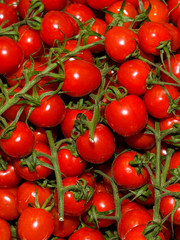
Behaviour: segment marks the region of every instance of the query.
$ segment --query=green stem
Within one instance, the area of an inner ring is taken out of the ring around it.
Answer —
[[[60,221],[64,221],[64,191],[62,182],[62,178],[60,168],[58,162],[58,157],[56,147],[54,142],[53,135],[51,130],[46,130],[47,136],[48,136],[49,144],[51,150],[52,160],[51,159],[54,168],[57,185],[58,199],[58,205],[59,219]]]

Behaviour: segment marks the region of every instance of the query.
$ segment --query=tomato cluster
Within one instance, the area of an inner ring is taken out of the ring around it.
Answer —
[[[180,92],[180,0],[40,0],[2,0],[0,4],[0,156],[0,240],[130,240],[135,239],[142,240],[147,239],[180,240],[180,232]]]

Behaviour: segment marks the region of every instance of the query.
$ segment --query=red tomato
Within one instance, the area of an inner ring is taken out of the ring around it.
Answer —
[[[115,150],[115,142],[114,137],[112,133],[105,125],[101,124],[97,124],[95,129],[94,136],[94,142],[90,141],[89,136],[89,130],[86,131],[83,135],[79,136],[77,140],[76,141],[76,146],[79,153],[82,158],[87,161],[93,163],[98,164],[103,163],[110,159],[112,156]]]
[[[23,20],[26,16],[28,10],[31,4],[31,1],[33,0],[19,0],[19,1],[18,7],[19,13],[22,19],[23,17]]]
[[[62,87],[62,91],[64,91],[68,96],[75,97],[80,97],[85,96],[94,91],[98,88],[101,82],[101,74],[99,69],[93,64],[89,62],[82,60],[77,60],[79,59],[72,61],[70,61],[66,62],[64,66],[65,72],[65,77],[64,82]]]
[[[129,2],[126,2],[123,10],[123,15],[128,17],[134,19],[137,14],[137,11],[134,5]],[[123,1],[117,1],[111,5],[110,6],[107,10],[114,13],[118,14],[121,8]],[[105,20],[108,25],[113,21],[113,17],[111,16],[107,13],[105,15]],[[128,21],[130,22],[125,22],[124,21],[123,26],[129,28],[132,22],[133,21]],[[135,24],[132,26],[134,27],[137,25]]]
[[[76,231],[70,236],[68,240],[76,240],[78,239],[85,240],[89,239],[87,240],[104,240],[104,238],[102,234],[99,230],[95,229],[93,229],[86,227],[82,227],[84,228],[81,228]]]
[[[19,39],[18,41],[20,45],[24,52],[24,56],[27,58],[29,58],[31,56],[36,57],[41,55],[43,51],[43,45],[40,36],[39,32],[36,30],[32,29],[27,25],[23,25],[19,27],[18,31],[20,35]]]
[[[41,103],[41,105],[34,108],[29,117],[28,120],[36,126],[39,127],[46,127],[44,128],[51,127],[49,128],[54,127],[60,124],[63,120],[65,116],[65,106],[64,102],[61,97],[57,94],[51,96],[49,95],[48,95],[42,98]],[[30,105],[27,105],[25,109],[25,113],[27,117],[28,114],[30,109]],[[46,92],[46,91],[43,90],[38,93],[40,95]]]
[[[171,214],[175,205],[175,198],[169,195],[168,196],[162,197],[160,203],[160,210],[162,217],[166,217],[168,216],[167,220],[171,222]],[[178,207],[175,212],[173,218],[173,223],[179,225],[180,225],[180,207]],[[179,192],[180,190],[180,184],[178,183],[173,184],[169,185],[166,189],[170,191],[171,192]]]
[[[16,128],[13,132],[11,136],[7,139],[3,138],[0,139],[0,146],[5,153],[11,157],[20,158],[24,157],[30,154],[34,148],[35,143],[35,139],[32,130],[23,122],[18,121],[16,124]],[[2,133],[2,129],[0,133],[1,135]]]
[[[124,239],[126,234],[132,229],[136,227],[141,225],[146,224],[150,221],[152,220],[150,215],[147,210],[141,209],[135,209],[130,211],[129,211],[121,217],[121,218],[118,224],[118,233],[120,238],[123,239]]]
[[[122,202],[121,207],[121,216],[122,216],[128,212],[129,211],[137,209],[138,211],[138,209],[142,210],[141,209],[145,210],[145,207],[142,205],[138,203],[131,201],[129,201],[125,203]]]
[[[139,41],[137,36],[132,30],[125,27],[116,26],[107,31],[105,35],[105,39],[104,46],[105,44],[105,49],[110,58],[112,58],[114,61],[119,62],[123,61],[128,57],[136,50],[137,46],[137,42]]]
[[[170,21],[174,24],[176,25],[179,17],[180,15],[180,9],[179,0],[169,0],[167,1],[170,17]]]
[[[180,167],[180,151],[178,151],[174,153],[171,158],[169,167],[169,171],[172,169],[176,169],[179,165]],[[167,179],[170,179],[172,176],[173,175],[169,172],[168,171]]]
[[[18,0],[5,0],[4,2],[17,10],[18,10]]]
[[[114,3],[115,2],[117,2],[117,0],[102,0],[104,1],[100,0],[86,0],[88,5],[92,8],[97,10],[101,10],[106,7],[108,7]]]
[[[73,129],[74,123],[74,122],[76,119],[77,114],[82,113],[87,117],[89,121],[92,120],[93,115],[92,111],[84,109],[78,110],[80,109],[69,109],[67,108],[65,117],[60,126],[61,126],[61,129],[63,134],[66,138],[70,138],[71,137],[71,133]]]
[[[18,220],[17,230],[19,238],[21,239],[28,240],[32,240],[36,239],[37,240],[48,239],[51,235],[54,229],[55,223],[54,219],[52,215],[52,214],[41,208],[28,208],[23,211]]]
[[[23,61],[24,56],[23,51],[20,45],[14,40],[10,38],[5,36],[1,36],[0,39],[0,63],[1,61],[0,70],[0,74],[9,74],[15,72],[19,68]]]
[[[1,240],[11,240],[11,229],[9,223],[3,219],[0,218],[0,227],[1,225],[0,230],[0,232]]]
[[[154,85],[151,89],[147,90],[145,94],[144,95],[144,102],[146,106],[148,112],[151,116],[159,119],[172,116],[172,113],[168,113],[168,110],[170,106],[169,100],[167,95],[164,89],[159,85]],[[176,99],[180,96],[178,89],[172,86],[165,86],[165,87],[174,101]]]
[[[127,89],[127,90],[129,94],[142,95],[146,92],[147,88],[146,87],[146,81],[151,70],[148,64],[142,61],[137,59],[132,59],[134,60],[129,60],[124,62],[120,67],[117,74],[119,84]]]
[[[21,180],[21,178],[17,173],[15,170],[15,168],[12,162],[9,162],[6,170],[0,170],[0,188],[12,188],[17,187]]]
[[[35,137],[35,141],[37,142],[41,142],[48,145],[49,143],[48,138],[46,133],[46,129],[44,128],[36,127],[33,131]],[[56,133],[57,129],[55,128],[50,129],[52,130],[52,132],[54,140],[56,140],[57,136],[57,131]]]
[[[17,208],[19,213],[21,214],[25,209],[29,207],[29,204],[35,205],[35,201],[36,191],[37,190],[38,197],[38,201],[41,208],[45,202],[50,196],[52,192],[51,191],[49,188],[44,188],[39,186],[33,182],[25,181],[17,188],[16,196]]]
[[[146,224],[142,224],[144,225],[141,225],[134,227],[127,233],[123,239],[124,240],[133,240],[131,239],[145,240],[147,239],[143,234],[144,229],[146,228]],[[158,235],[159,239],[164,240],[165,240],[165,238],[162,232],[158,232],[160,233]]]
[[[92,207],[95,206],[97,211],[101,213],[101,212],[110,211],[115,209],[115,205],[113,195],[107,192],[97,192],[93,194]],[[98,228],[102,228],[111,226],[114,222],[114,220],[106,219],[102,219],[98,218]],[[88,215],[86,214],[85,213],[82,217],[86,224],[87,224],[91,226],[93,224],[88,222]],[[110,214],[106,216],[111,216],[115,214]]]
[[[45,43],[50,46],[54,46],[55,44],[55,40],[62,42],[64,41],[64,33],[68,39],[69,38],[73,36],[73,26],[68,15],[65,13],[60,11],[56,11],[54,10],[46,13],[43,18],[41,26],[40,35],[44,43]]]
[[[115,159],[112,167],[112,171],[113,177],[116,183],[122,187],[128,189],[135,189],[140,187],[146,184],[149,180],[149,176],[148,171],[144,168],[143,167],[140,174],[138,174],[136,168],[130,165],[129,162],[134,160],[135,155],[138,154],[137,152],[133,151],[128,151],[123,153],[122,153]]]
[[[138,34],[139,41],[139,45],[140,49],[146,53],[152,54],[154,55],[158,55],[160,54],[160,50],[158,49],[157,48],[161,42],[167,41],[172,39],[172,37],[169,31],[162,23],[156,22],[144,22],[139,29]]]
[[[44,5],[45,11],[57,10],[61,10],[65,7],[66,3],[66,0],[52,0],[54,1],[48,0],[41,0],[41,1]]]
[[[64,217],[64,221],[59,221],[59,219],[58,210],[54,207],[51,212],[53,214],[55,222],[55,227],[53,233],[54,236],[61,237],[66,237],[73,233],[77,228],[80,222],[80,221],[79,217],[74,217],[65,215]]]
[[[7,21],[3,26],[3,28],[5,28],[9,26],[10,26],[18,21],[18,19],[17,10],[13,7],[5,3],[0,3],[0,17],[1,15],[0,21],[0,25],[4,23],[6,21]]]
[[[86,212],[90,207],[92,205],[92,201],[91,199],[87,202],[85,202],[87,201],[82,199],[78,201],[75,200],[74,195],[72,191],[66,191],[64,195],[64,214],[70,216],[79,216]],[[76,184],[79,178],[75,177],[68,177],[63,179],[63,186],[67,186],[74,185]],[[58,206],[58,201],[57,188],[55,191],[54,197],[56,206]]]
[[[177,240],[180,240],[180,230],[179,225],[174,225],[174,230],[175,236]]]
[[[84,23],[90,19],[93,18],[95,18],[95,15],[93,11],[89,7],[84,5],[85,4],[75,3],[71,3],[66,7],[65,12],[70,14],[75,17],[83,23]],[[73,26],[74,31],[74,35],[78,34],[79,30],[79,26],[78,25],[74,19],[68,15]]]
[[[58,153],[58,161],[62,175],[66,177],[76,177],[83,173],[84,170],[87,164],[88,163],[84,160],[82,158],[73,156],[73,155],[70,150],[66,149],[60,149]]]
[[[179,42],[180,36],[180,30],[179,30],[180,28],[178,28],[172,24],[170,23],[166,23],[168,22],[164,23],[163,23],[165,27],[169,30],[172,37],[171,44],[171,50],[174,51],[178,50],[180,46],[180,40]],[[174,56],[173,54],[172,56]]]
[[[18,160],[16,160],[14,164],[15,164],[15,168],[18,174],[23,178],[29,181],[33,181],[46,178],[47,177],[51,174],[52,170],[52,169],[40,165],[36,165],[35,169],[31,170],[27,167],[29,166],[21,166],[21,162],[20,159]],[[46,144],[40,143],[36,143],[35,147],[34,148],[37,152],[41,152],[46,154],[51,155],[51,153],[50,149]],[[43,156],[41,156],[37,157],[37,159],[50,165],[52,165],[50,160],[47,158]]]
[[[0,218],[4,219],[9,221],[17,219],[19,217],[19,213],[17,208],[17,204],[15,196],[9,189],[6,189],[0,188]]]
[[[108,125],[117,133],[125,137],[131,136],[136,134],[143,130],[145,128],[148,119],[146,107],[144,103],[141,98],[135,95],[127,95],[121,99],[112,101],[111,103],[107,105],[105,112],[105,118],[107,122]]]
[[[148,15],[148,16],[150,20],[150,21],[155,22],[168,22],[169,20],[169,12],[168,8],[164,2],[157,0],[150,0],[150,2],[146,0],[142,2],[144,3],[143,4],[146,11],[147,10],[149,6],[149,2],[151,5],[151,9]],[[139,8],[139,12],[141,12],[140,10]]]

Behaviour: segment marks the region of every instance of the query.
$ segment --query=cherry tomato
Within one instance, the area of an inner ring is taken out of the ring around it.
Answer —
[[[89,136],[89,130],[88,130],[82,135],[77,138],[76,143],[77,150],[82,158],[87,161],[93,163],[99,164],[105,162],[111,158],[115,150],[115,142],[114,137],[112,133],[105,125],[101,124],[97,124],[95,129],[94,136],[94,142],[90,141]]]
[[[0,227],[1,225],[0,230],[0,232],[1,240],[11,240],[11,229],[9,223],[3,219],[0,218]]]
[[[92,8],[98,10],[100,10],[106,7],[108,7],[114,3],[115,2],[117,2],[117,0],[102,0],[104,1],[100,0],[95,1],[97,0],[86,0],[88,5]]]
[[[62,91],[63,91],[69,96],[76,97],[80,97],[85,96],[94,91],[98,88],[101,82],[101,74],[99,69],[93,64],[89,62],[82,60],[80,60],[76,59],[78,60],[70,61],[66,62],[64,66],[65,72],[65,77],[64,82],[62,87]]]
[[[18,19],[17,10],[11,6],[5,3],[0,3],[0,17],[1,15],[0,21],[0,25],[3,24],[3,28],[5,28],[9,26],[10,26],[18,21]],[[7,21],[6,23],[4,22]]]
[[[169,11],[170,19],[171,22],[176,25],[179,17],[180,15],[180,11],[179,0],[168,0],[167,2]]]
[[[105,112],[105,118],[109,126],[117,133],[125,137],[131,136],[136,134],[143,130],[145,127],[148,119],[146,107],[144,103],[141,98],[135,95],[127,95],[121,99],[112,101],[112,102],[107,105]]]
[[[21,65],[23,61],[24,57],[23,51],[20,45],[14,40],[10,38],[5,36],[1,36],[0,39],[0,63],[1,61],[0,70],[0,74],[9,74],[15,72]]]
[[[176,169],[180,164],[180,151],[178,151],[174,153],[171,158],[170,162],[168,176],[167,174],[167,179],[169,179],[173,176],[172,175],[170,172],[171,169]]]
[[[100,240],[104,240],[104,238],[102,234],[99,230],[95,229],[93,229],[86,227],[82,227],[84,228],[81,228],[76,231],[70,236],[68,240],[75,240],[79,239],[84,240],[88,239],[89,240],[95,240],[93,239]]]
[[[179,42],[180,34],[180,30],[179,30],[180,28],[178,28],[172,24],[170,23],[165,22],[165,23],[162,24],[169,30],[172,37],[171,44],[171,50],[174,51],[178,50],[180,46],[180,40]]]
[[[44,5],[45,11],[57,10],[61,10],[65,7],[66,3],[66,0],[52,0],[54,1],[48,0],[41,0],[41,1]]]
[[[116,183],[122,187],[124,188],[131,189],[135,189],[140,187],[147,183],[149,180],[149,175],[146,169],[144,168],[140,171],[142,172],[138,174],[136,168],[130,165],[129,162],[134,160],[135,155],[138,154],[137,152],[133,151],[129,151],[122,153],[115,159],[113,163],[112,170],[113,177]],[[132,180],[133,178],[133,182]]]
[[[53,170],[49,168],[41,165],[36,164],[35,169],[29,169],[28,166],[21,166],[21,162],[20,159],[19,159],[15,161],[14,165],[17,172],[21,177],[29,181],[33,181],[46,178],[47,177],[51,174],[52,171]],[[46,144],[40,143],[36,143],[35,147],[33,148],[38,152],[44,153],[50,155],[51,155],[51,153],[50,149]],[[38,156],[37,159],[41,161],[50,165],[52,164],[50,160],[46,157],[42,156]],[[28,161],[30,161],[29,159]]]
[[[16,124],[16,127],[12,134],[8,139],[4,138],[1,138],[0,141],[0,145],[2,150],[8,155],[12,157],[19,158],[20,158],[24,157],[30,154],[34,148],[35,143],[35,139],[32,130],[23,122],[18,121]],[[0,133],[2,134],[2,129]]]
[[[116,26],[107,31],[105,35],[105,39],[104,46],[105,44],[105,49],[110,58],[112,58],[114,61],[119,62],[123,61],[128,57],[136,50],[137,46],[137,42],[139,41],[137,36],[131,29],[124,27]]]
[[[47,212],[45,209],[39,208],[28,208],[23,211],[18,220],[17,230],[19,238],[21,239],[28,240],[32,240],[36,239],[37,240],[48,239],[51,235],[54,229],[55,223],[54,219],[51,213]]]

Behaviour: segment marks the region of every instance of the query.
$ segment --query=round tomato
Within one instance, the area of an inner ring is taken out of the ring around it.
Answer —
[[[18,19],[17,10],[11,6],[5,3],[0,3],[0,17],[1,15],[0,21],[0,25],[3,24],[3,28],[5,28],[9,26],[10,26],[18,21]],[[4,22],[7,21],[6,23]]]
[[[168,0],[167,2],[169,11],[170,19],[171,22],[176,25],[180,15],[180,9],[179,0]]]
[[[66,0],[52,0],[54,1],[48,0],[41,0],[41,1],[44,5],[45,11],[57,10],[61,10],[65,7],[66,3]]]
[[[85,130],[87,131],[82,135],[77,138],[76,143],[77,150],[81,157],[85,160],[89,162],[99,164],[105,162],[111,158],[115,150],[115,142],[114,137],[112,133],[109,129],[109,128],[102,124],[97,124],[95,129],[94,136],[94,141],[92,142],[89,138],[89,130]]]
[[[8,139],[4,138],[1,138],[0,141],[0,146],[3,151],[8,155],[12,157],[19,158],[25,157],[25,156],[29,155],[33,151],[35,143],[35,140],[34,135],[31,129],[23,122],[18,121],[16,124],[16,127],[12,134]],[[2,133],[2,129],[0,133],[1,135]]]
[[[0,232],[1,240],[11,240],[11,229],[9,223],[3,219],[0,218],[0,227],[1,225],[0,230]]]
[[[95,229],[93,229],[86,227],[82,227],[84,228],[81,228],[76,231],[70,236],[68,240],[76,240],[78,239],[85,240],[89,239],[87,240],[95,240],[93,239],[100,240],[104,240],[104,238],[102,234],[99,230]]]
[[[180,167],[180,151],[178,151],[174,153],[171,158],[169,167],[169,171],[172,169],[176,169],[179,165]],[[173,175],[169,172],[168,171],[167,179],[170,179],[172,176]]]
[[[98,10],[100,10],[104,8],[108,7],[114,3],[115,2],[117,2],[117,0],[86,0],[88,5],[92,8]]]
[[[125,137],[131,136],[136,134],[143,130],[145,127],[147,123],[148,117],[146,107],[144,103],[141,98],[135,95],[127,95],[121,99],[112,101],[112,102],[107,105],[105,112],[105,118],[107,122],[108,125],[117,133]]]
[[[55,223],[54,219],[51,213],[47,212],[45,209],[39,208],[28,208],[23,211],[18,220],[17,229],[18,235],[20,239],[28,240],[32,240],[37,239],[35,240],[49,239],[54,229]]]

